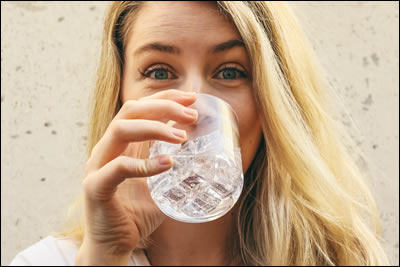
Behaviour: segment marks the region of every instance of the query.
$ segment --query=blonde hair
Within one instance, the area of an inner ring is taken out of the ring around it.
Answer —
[[[381,230],[376,205],[360,171],[341,139],[346,137],[349,145],[353,143],[328,112],[327,93],[332,91],[325,79],[324,74],[294,14],[286,2],[218,1],[216,6],[237,28],[245,44],[252,63],[253,90],[262,127],[263,137],[255,157],[245,176],[245,186],[239,202],[236,248],[240,251],[241,260],[247,265],[387,265],[388,261],[380,241]],[[105,21],[104,33],[92,114],[89,130],[88,156],[121,106],[119,98],[123,55],[126,39],[137,12],[140,8],[140,2],[118,1],[111,3]],[[74,227],[62,234],[81,241],[84,225],[79,221]]]

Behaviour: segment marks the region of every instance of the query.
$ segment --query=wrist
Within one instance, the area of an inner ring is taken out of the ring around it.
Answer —
[[[102,245],[96,244],[91,243],[84,240],[77,253],[75,260],[76,265],[120,265],[118,266],[128,265],[131,255],[131,251],[122,251],[115,248]]]

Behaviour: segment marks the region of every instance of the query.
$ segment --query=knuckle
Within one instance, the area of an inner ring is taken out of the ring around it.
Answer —
[[[128,100],[122,105],[121,110],[124,112],[128,112],[134,108],[138,101],[136,100]]]
[[[134,116],[135,112],[136,113],[139,102],[138,100],[134,100],[130,99],[123,103],[123,104],[118,113],[114,118],[114,120],[117,120],[121,118],[126,118]]]
[[[124,128],[124,124],[122,120],[115,120],[110,123],[110,130],[112,134],[118,137],[120,137],[122,134]]]
[[[89,175],[85,177],[81,183],[81,188],[82,186],[83,192],[84,192],[89,195],[90,195],[93,190],[94,186],[93,185],[93,177],[90,175]]]
[[[86,176],[94,172],[97,168],[95,156],[98,153],[99,147],[97,143],[93,148],[87,161],[86,162],[84,171]]]
[[[101,183],[99,178],[101,178],[93,174],[90,174],[83,180],[81,184],[84,195],[86,195],[88,199],[93,200],[99,199],[100,193],[102,189]]]
[[[129,157],[123,156],[119,156],[116,160],[116,171],[120,173],[127,174],[131,173],[132,172],[132,168],[131,167],[132,163]]]
[[[141,103],[136,100],[128,100],[126,103],[126,113],[128,114],[132,114],[136,113],[136,112],[138,105],[141,105],[139,104]]]
[[[136,165],[136,172],[139,177],[141,177],[146,176],[150,169],[149,167],[148,161],[144,160],[140,160],[142,161],[138,161]]]

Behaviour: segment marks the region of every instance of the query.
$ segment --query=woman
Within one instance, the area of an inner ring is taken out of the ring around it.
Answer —
[[[65,233],[66,239],[50,237],[46,239],[57,262],[62,264],[133,265],[366,265],[388,264],[380,242],[375,224],[369,225],[363,219],[365,214],[378,219],[374,202],[359,172],[340,140],[338,129],[328,114],[324,88],[328,87],[321,74],[307,42],[294,16],[287,5],[281,2],[113,2],[107,12],[102,50],[90,127],[89,154],[83,186],[83,210],[82,223]],[[146,177],[168,170],[174,164],[168,154],[147,160],[146,141],[156,139],[176,143],[185,142],[186,134],[165,124],[168,119],[190,124],[197,120],[197,111],[187,107],[195,101],[197,92],[212,94],[227,101],[238,114],[240,138],[245,185],[240,199],[228,214],[217,220],[201,224],[189,224],[175,221],[162,214],[152,201],[147,188]],[[17,256],[16,261],[45,252],[38,244]]]

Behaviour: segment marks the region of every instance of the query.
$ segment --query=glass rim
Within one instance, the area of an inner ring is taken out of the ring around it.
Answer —
[[[239,119],[235,111],[231,105],[227,102],[221,98],[210,94],[204,93],[197,93],[196,91],[196,95],[198,95],[214,99],[223,103],[227,106],[234,116],[236,121],[237,125],[239,125]],[[196,102],[192,103],[195,104],[195,103]],[[196,100],[197,102],[197,99]]]

